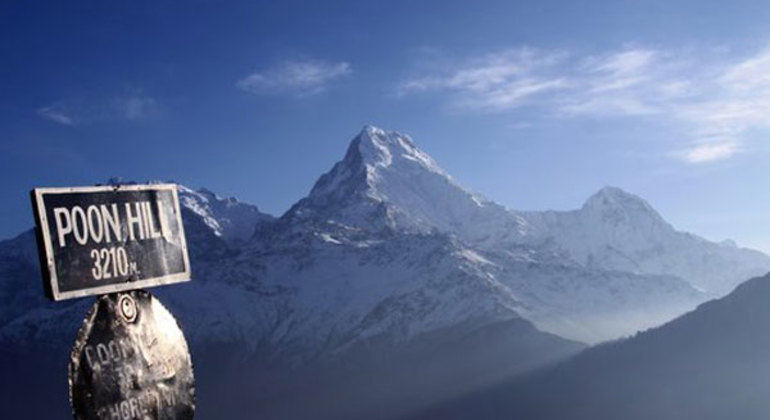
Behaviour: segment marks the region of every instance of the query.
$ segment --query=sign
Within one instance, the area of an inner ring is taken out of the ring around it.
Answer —
[[[190,266],[179,204],[177,187],[173,184],[63,188],[36,188],[31,193],[36,221],[42,268],[47,297],[58,300],[137,289],[190,280]]]
[[[143,419],[192,420],[195,409],[195,386],[191,360],[183,334],[176,321],[161,303],[146,291],[133,291],[100,296],[89,312],[80,330],[71,354],[69,370],[70,399],[75,420],[116,420]]]

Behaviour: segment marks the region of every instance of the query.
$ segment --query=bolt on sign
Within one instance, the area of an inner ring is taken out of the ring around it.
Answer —
[[[183,333],[176,320],[156,298],[140,288],[189,281],[190,267],[176,184],[140,185],[34,189],[31,193],[37,226],[38,244],[46,294],[53,300],[99,295],[79,330],[70,358],[69,377],[70,399],[75,420],[117,419],[121,420],[142,419],[191,420],[195,410],[195,387],[191,359]]]
[[[47,294],[53,301],[90,295],[117,292],[190,280],[190,267],[176,185],[170,184],[151,185],[106,186],[67,188],[39,188],[32,191],[32,198],[38,230],[38,242],[41,249],[41,265]]]

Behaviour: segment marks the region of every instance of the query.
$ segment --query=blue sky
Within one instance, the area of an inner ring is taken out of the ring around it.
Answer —
[[[90,185],[114,176],[137,180],[164,179],[239,197],[277,215],[307,193],[317,177],[341,158],[350,139],[367,123],[408,133],[461,184],[511,208],[524,209],[574,209],[603,185],[616,185],[644,197],[677,227],[716,240],[733,237],[740,244],[770,251],[770,186],[767,177],[770,159],[770,2],[678,1],[293,1],[269,2],[163,1],[31,1],[0,5],[0,182],[3,192],[0,238],[12,236],[33,224],[27,191],[36,186]]]

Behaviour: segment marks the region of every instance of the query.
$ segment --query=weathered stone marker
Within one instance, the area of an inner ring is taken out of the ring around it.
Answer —
[[[146,291],[133,291],[122,293],[100,296],[92,308],[79,332],[70,360],[70,396],[76,419],[192,419],[194,410],[194,380],[189,352],[182,332],[171,315],[159,301]]]
[[[69,374],[70,396],[74,418],[79,420],[104,419],[192,419],[195,411],[195,390],[193,370],[188,347],[178,323],[159,301],[141,288],[190,280],[190,268],[176,185],[171,184],[35,189],[32,194],[46,295],[53,300],[99,295],[81,327],[70,358]]]

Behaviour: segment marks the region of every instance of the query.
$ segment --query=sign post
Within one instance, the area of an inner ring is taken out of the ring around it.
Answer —
[[[69,372],[70,398],[75,419],[192,419],[195,410],[194,379],[191,360],[184,336],[175,319],[155,297],[140,288],[190,281],[190,267],[176,184],[139,185],[60,188],[39,188],[31,191],[46,296],[55,301],[93,295],[99,295],[80,329],[71,355]]]

